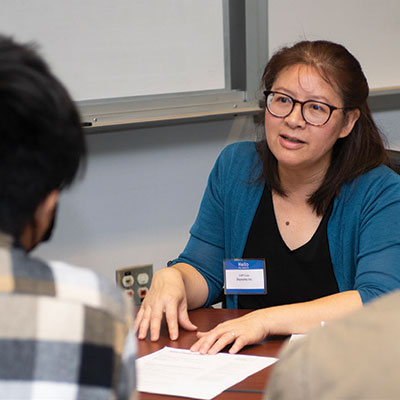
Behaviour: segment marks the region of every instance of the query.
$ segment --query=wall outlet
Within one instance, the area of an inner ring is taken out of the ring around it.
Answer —
[[[153,264],[145,264],[147,265],[142,265],[126,267],[116,269],[116,279],[117,285],[124,289],[133,299],[135,304],[136,305],[140,306],[149,289],[152,280],[153,272]]]

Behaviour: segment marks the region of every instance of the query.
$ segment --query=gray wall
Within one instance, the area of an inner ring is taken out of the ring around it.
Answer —
[[[387,147],[392,150],[400,151],[400,103],[397,109],[393,109],[386,111],[381,111],[373,113],[375,121],[382,131],[384,135],[387,140]]]
[[[87,136],[89,151],[88,163],[84,177],[63,194],[61,198],[56,227],[52,241],[41,245],[34,254],[47,259],[65,260],[76,265],[88,266],[114,280],[115,268],[148,263],[153,264],[155,269],[165,266],[166,262],[179,254],[188,239],[188,232],[196,216],[209,173],[220,151],[226,144],[255,136],[251,118],[238,117],[233,119],[138,129]]]
[[[62,195],[56,229],[52,242],[42,245],[35,253],[43,258],[64,260],[77,265],[87,266],[113,279],[117,267],[151,263],[157,269],[164,266],[168,260],[178,255],[188,239],[188,231],[196,216],[209,173],[219,152],[226,144],[236,141],[254,138],[256,134],[251,117],[238,117],[234,119],[138,129],[121,132],[114,132],[88,136],[89,154],[85,177]],[[375,112],[376,120],[390,141],[390,148],[400,150],[400,110]]]

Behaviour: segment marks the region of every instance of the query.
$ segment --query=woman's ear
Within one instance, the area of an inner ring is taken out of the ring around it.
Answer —
[[[339,138],[343,138],[348,136],[351,132],[353,129],[355,124],[359,118],[360,116],[360,110],[358,109],[352,109],[354,110],[347,111],[344,118],[344,124],[341,133],[340,132]]]

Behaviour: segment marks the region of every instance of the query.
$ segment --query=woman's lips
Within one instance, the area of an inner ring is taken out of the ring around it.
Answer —
[[[284,148],[288,150],[295,150],[300,149],[307,143],[297,138],[285,135],[279,135],[279,139],[280,145]]]
[[[283,139],[288,141],[292,143],[303,143],[301,144],[305,143],[305,142],[297,138],[288,136],[286,135],[281,135],[279,136],[283,138]]]

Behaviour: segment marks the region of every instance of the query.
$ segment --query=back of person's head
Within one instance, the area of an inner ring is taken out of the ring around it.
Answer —
[[[18,238],[25,226],[31,222],[35,211],[42,200],[53,190],[60,190],[72,183],[86,152],[85,142],[78,112],[72,100],[64,87],[52,73],[48,66],[32,46],[19,44],[12,39],[0,35],[0,231]]]
[[[323,40],[316,41],[301,41],[290,47],[284,47],[276,52],[271,58],[265,68],[262,78],[262,84],[265,90],[270,90],[281,71],[289,67],[300,64],[314,68],[326,82],[328,82],[339,95],[343,103],[344,111],[359,109],[360,115],[351,132],[346,138],[339,139],[334,146],[331,164],[326,176],[325,182],[337,195],[340,190],[341,185],[379,165],[389,163],[388,156],[384,148],[381,134],[374,122],[367,102],[369,93],[368,82],[358,61],[343,45]],[[262,146],[258,147],[264,159],[273,157],[264,144],[264,151]],[[328,197],[327,193],[331,191],[325,189],[317,197],[316,202]],[[269,160],[269,167],[273,166],[273,162]],[[326,209],[325,204],[320,210]],[[328,204],[331,199],[327,199]]]

